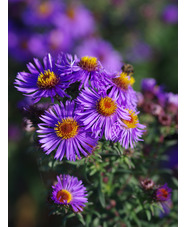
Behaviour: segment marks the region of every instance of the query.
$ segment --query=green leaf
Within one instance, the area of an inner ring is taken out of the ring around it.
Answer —
[[[150,207],[152,214],[153,216],[154,214],[154,208],[152,204],[151,203]]]
[[[148,221],[152,220],[151,219],[151,212],[149,210],[145,210],[147,217]]]
[[[93,226],[96,227],[100,226],[99,225],[99,218],[95,218],[93,222]]]
[[[108,226],[106,222],[104,222],[103,225],[103,227],[107,227]]]
[[[102,191],[102,179],[101,174],[99,178],[98,192],[99,200],[103,208],[105,208],[105,200],[104,193]]]
[[[172,179],[174,184],[175,184],[176,187],[178,187],[178,181],[174,176]]]
[[[141,227],[141,224],[138,218],[134,212],[132,212],[131,215],[133,218],[133,219],[136,223],[138,227]]]
[[[84,219],[81,213],[77,213],[77,216],[80,222],[85,226],[85,224],[86,224]]]
[[[95,169],[93,169],[90,173],[89,175],[91,176],[95,174],[97,170]]]

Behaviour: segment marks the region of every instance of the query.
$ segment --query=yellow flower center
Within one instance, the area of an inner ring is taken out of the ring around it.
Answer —
[[[134,110],[128,110],[130,115],[128,115],[132,118],[130,120],[126,120],[122,119],[123,123],[125,123],[125,126],[126,124],[128,128],[136,128],[136,124],[140,121],[138,121],[138,116],[132,111]]]
[[[43,3],[39,5],[38,9],[38,13],[42,16],[49,16],[51,14],[52,10],[51,4],[48,2],[43,2]]]
[[[157,194],[158,199],[162,197],[164,197],[166,199],[168,197],[168,193],[166,189],[162,188],[162,189],[157,190],[162,193],[158,196]]]
[[[113,112],[114,114],[117,108],[117,104],[115,103],[116,102],[111,99],[113,98],[107,97],[103,98],[102,98],[98,101],[97,106],[97,111],[104,116],[109,116],[113,114]]]
[[[62,202],[63,203],[66,201],[68,203],[72,200],[72,196],[70,192],[66,190],[63,189],[57,192],[57,196],[56,196],[58,201]]]
[[[113,82],[120,88],[126,90],[128,89],[128,86],[132,86],[133,85],[135,81],[134,77],[127,76],[127,73],[122,72],[119,77],[115,78],[113,78]]]
[[[79,65],[81,68],[90,72],[93,71],[95,71],[98,65],[97,58],[95,57],[83,56],[85,57],[82,57],[79,63]]]
[[[72,118],[64,118],[66,119],[62,119],[62,121],[58,123],[54,129],[58,137],[61,137],[63,139],[67,139],[72,138],[76,136],[78,132],[78,128],[79,126],[76,121]]]
[[[59,78],[57,77],[53,71],[52,72],[49,70],[45,70],[44,73],[40,73],[37,81],[37,86],[41,88],[50,88],[55,87],[55,85],[59,82]]]
[[[71,7],[70,6],[67,10],[67,12],[66,12],[68,17],[73,20],[74,18],[75,20],[75,12],[73,8]]]

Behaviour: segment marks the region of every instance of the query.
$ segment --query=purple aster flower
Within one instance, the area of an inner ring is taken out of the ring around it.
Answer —
[[[76,50],[78,56],[82,57],[86,55],[93,56],[97,57],[101,62],[105,69],[109,72],[114,73],[112,72],[117,72],[121,69],[122,65],[122,59],[121,55],[117,51],[113,49],[112,45],[108,42],[99,38],[90,38],[92,39],[85,40]]]
[[[157,188],[155,192],[155,196],[156,200],[160,202],[167,201],[171,199],[171,195],[172,189],[170,189],[167,185],[167,183],[164,184],[164,185]]]
[[[147,91],[153,92],[151,91],[153,91],[155,86],[156,86],[156,80],[153,78],[146,78],[142,80],[141,85],[142,91],[146,92]]]
[[[79,212],[83,211],[83,207],[85,207],[85,203],[89,202],[88,201],[87,197],[86,199],[87,193],[86,189],[83,184],[81,180],[79,181],[77,177],[75,177],[68,175],[59,175],[61,176],[57,176],[57,184],[54,186],[52,186],[53,190],[51,199],[55,202],[53,203],[59,204],[65,206],[70,206],[73,210],[75,212]]]
[[[159,104],[162,106],[164,106],[166,102],[167,97],[166,96],[166,92],[163,90],[165,89],[164,85],[159,85],[161,86],[156,86],[154,87],[154,91],[153,91],[155,96],[156,96],[157,99]]]
[[[161,167],[166,168],[170,168],[174,170],[177,170],[178,168],[178,144],[174,145],[168,148],[166,152],[166,154],[168,158],[168,160],[165,160],[161,162]]]
[[[142,80],[141,84],[142,92],[144,93],[145,97],[149,99],[154,99],[152,98],[156,97],[158,102],[161,106],[164,106],[167,98],[166,95],[165,90],[164,92],[164,87],[163,85],[159,86],[156,84],[156,80],[153,78],[146,78]]]
[[[136,92],[133,90],[132,85],[134,84],[135,80],[131,75],[132,75],[132,73],[122,72],[119,73],[111,75],[108,77],[106,79],[109,85],[108,86],[108,87],[112,87],[114,93],[118,94],[121,105],[125,106],[125,108],[136,108],[137,104],[137,99]]]
[[[39,142],[42,144],[41,147],[47,155],[56,149],[56,153],[54,158],[57,159],[62,160],[66,154],[67,159],[71,161],[76,161],[76,154],[80,160],[81,158],[80,153],[86,156],[92,152],[93,147],[95,147],[98,141],[91,137],[91,133],[87,130],[85,128],[80,121],[78,114],[77,116],[78,109],[73,102],[67,101],[65,107],[61,101],[60,105],[56,104],[42,115],[40,118],[43,122],[38,125],[40,130],[37,130],[40,138]]]
[[[60,73],[61,71],[61,76],[71,83],[78,81],[80,82],[80,90],[84,84],[84,87],[88,87],[90,81],[92,86],[98,88],[102,88],[102,90],[106,83],[105,78],[107,75],[104,69],[101,64],[97,59],[98,58],[94,57],[85,56],[80,59],[78,59],[75,55],[74,58],[69,54],[65,54],[63,53],[58,57],[57,68],[58,66]]]
[[[137,101],[137,105],[138,107],[142,107],[142,106],[144,103],[144,97],[142,93],[140,92],[136,92]]]
[[[130,118],[129,120],[127,119],[120,118],[113,126],[112,131],[112,140],[116,142],[119,141],[120,144],[127,149],[130,146],[132,149],[138,141],[143,141],[141,138],[143,133],[146,131],[144,130],[146,126],[139,123],[138,116],[139,112],[136,112],[131,109],[126,109],[127,112]]]
[[[151,59],[152,55],[152,50],[150,46],[146,43],[144,42],[138,41],[132,45],[132,47],[127,50],[126,51],[127,61],[132,62],[139,62],[137,63],[141,62],[148,61]]]
[[[54,19],[54,24],[60,29],[73,37],[73,39],[78,40],[89,35],[93,33],[95,29],[95,24],[94,19],[90,11],[83,6],[84,5],[70,4],[72,5],[67,5],[65,10],[60,14],[57,14]]]
[[[37,1],[33,0],[35,1],[30,1],[25,8],[21,16],[22,17],[22,21],[27,25],[34,26],[47,26],[52,25],[57,15],[64,11],[64,4],[61,2],[63,1],[55,0],[40,1],[42,0]]]
[[[12,124],[10,123],[8,126],[8,140],[13,141],[19,141],[21,138],[22,137],[20,127],[16,126],[18,125]]]
[[[48,51],[53,55],[58,56],[58,53],[62,51],[67,52],[69,52],[72,48],[73,44],[73,40],[72,40],[71,36],[70,36],[64,31],[60,29],[52,29],[48,34],[47,32],[46,39],[46,43]]]
[[[41,34],[37,33],[33,34],[33,32],[28,39],[27,42],[27,48],[31,56],[36,56],[40,57],[44,56],[47,52],[47,44],[46,40],[47,34]]]
[[[174,94],[171,92],[167,93],[166,94],[166,107],[167,111],[171,113],[172,114],[176,115],[178,112],[178,94]]]
[[[162,16],[163,20],[167,23],[172,24],[176,24],[178,21],[178,6],[176,5],[170,4],[172,5],[168,5],[164,8]]]
[[[28,49],[28,41],[30,37],[32,34],[29,32],[23,31],[14,27],[10,24],[8,28],[8,50],[9,56],[17,61],[21,61],[20,62],[24,61],[24,62],[28,60],[31,56],[31,54],[29,50]]]
[[[161,218],[162,218],[170,213],[170,210],[172,206],[172,202],[171,199],[166,201],[161,202],[161,205],[164,211],[164,214],[161,210],[159,215],[160,217]]]
[[[171,92],[170,92],[166,94],[167,102],[167,104],[172,104],[170,105],[178,106],[178,94],[175,94]]]
[[[125,110],[120,106],[117,94],[115,93],[113,89],[112,88],[109,94],[106,93],[106,91],[98,92],[92,89],[86,88],[82,91],[77,99],[77,101],[83,109],[83,111],[77,115],[81,116],[81,119],[86,129],[91,129],[93,134],[96,139],[99,135],[101,139],[104,133],[104,135],[106,139],[107,140],[111,139],[111,129],[114,123],[120,118],[122,118],[128,120],[130,119],[126,110]]]
[[[70,85],[68,83],[63,80],[59,74],[58,70],[55,65],[55,63],[50,54],[49,54],[43,58],[44,68],[38,59],[34,58],[35,66],[31,63],[27,64],[27,67],[30,72],[19,72],[15,81],[16,86],[17,90],[23,92],[25,96],[30,96],[35,101],[33,102],[37,102],[43,97],[50,97],[53,102],[54,100],[54,96],[58,95],[62,97],[66,96],[70,97],[63,91]]]

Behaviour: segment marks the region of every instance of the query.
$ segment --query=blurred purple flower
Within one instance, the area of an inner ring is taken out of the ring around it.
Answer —
[[[83,6],[81,5],[69,5],[71,6],[67,6],[64,12],[60,14],[55,15],[54,22],[55,26],[56,26],[70,36],[75,39],[81,39],[81,38],[91,34],[94,32],[95,28],[95,24],[94,19],[90,11]]]
[[[166,94],[164,90],[164,86],[162,85],[158,86],[156,83],[156,80],[153,78],[146,78],[142,80],[141,85],[142,92],[143,92],[145,97],[149,99],[151,99],[155,97],[157,98],[158,103],[162,106],[164,106],[166,102],[167,96],[166,98]]]
[[[106,70],[112,73],[121,69],[122,65],[122,58],[120,54],[115,50],[114,49],[110,43],[106,41],[99,38],[92,38],[84,41],[81,45],[77,47],[76,51],[78,56],[82,57],[88,55],[97,57],[99,61],[101,61],[102,64]]]
[[[164,211],[164,213],[161,211],[159,215],[160,217],[161,218],[162,218],[170,213],[170,210],[172,206],[172,203],[171,198],[170,200],[162,202],[161,203],[162,207]]]
[[[8,28],[8,50],[9,56],[17,60],[15,61],[26,61],[31,58],[31,55],[28,49],[28,41],[31,35],[30,32],[17,29],[16,29],[11,23]]]
[[[20,127],[16,126],[18,125],[13,124],[9,124],[8,127],[8,139],[12,141],[17,141],[21,139],[21,134]]]
[[[162,15],[163,20],[167,23],[174,24],[176,24],[178,21],[178,7],[177,5],[169,4],[171,5],[167,5],[164,9]]]
[[[155,86],[154,89],[154,94],[158,100],[158,103],[162,106],[164,106],[166,102],[167,97],[166,99],[166,93],[164,89],[164,86],[162,85],[158,86]]]
[[[66,52],[71,52],[72,47],[73,45],[73,41],[71,36],[70,36],[66,33],[60,29],[57,28],[52,30],[48,33],[46,35],[46,39],[47,51],[49,52],[56,57],[61,51]]]
[[[170,200],[171,196],[172,189],[167,186],[167,183],[165,184],[164,185],[157,188],[155,192],[155,194],[156,200],[161,202]]]
[[[175,94],[171,92],[170,92],[166,94],[167,99],[167,103],[170,104],[174,104],[172,105],[178,106],[178,94]]]
[[[162,167],[166,168],[177,169],[178,167],[178,144],[175,145],[171,147],[166,151],[166,155],[168,156],[168,160],[164,161],[162,161],[161,166]]]
[[[146,92],[147,91],[153,92],[151,91],[153,91],[155,86],[156,86],[156,80],[153,78],[146,78],[142,80],[141,85],[142,91]]]
[[[27,25],[36,26],[34,27],[40,26],[50,27],[57,16],[57,15],[64,11],[64,5],[62,1],[56,0],[39,1],[33,0],[34,1],[30,1],[25,8],[21,16],[22,16],[22,21]]]
[[[166,105],[167,103],[166,108],[167,106],[167,111],[171,113],[176,115],[178,112],[178,94],[174,94],[171,92],[170,92],[166,94],[167,101]]]
[[[137,41],[134,45],[126,50],[126,60],[130,62],[134,62],[138,63],[146,61],[149,61],[151,59],[152,55],[152,50],[150,46],[146,43],[145,42]]]
[[[46,36],[45,34],[39,34],[35,33],[37,34],[32,34],[29,38],[27,44],[28,51],[30,52],[31,56],[44,57],[42,56],[46,55],[47,51]]]

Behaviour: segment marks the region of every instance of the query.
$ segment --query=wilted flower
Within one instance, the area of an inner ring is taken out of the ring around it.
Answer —
[[[141,180],[140,183],[142,187],[146,190],[153,189],[154,185],[154,182],[150,179],[143,179],[145,180]]]
[[[75,177],[67,175],[59,175],[61,176],[57,176],[57,181],[58,181],[56,185],[51,187],[53,188],[52,197],[51,197],[54,202],[54,203],[66,206],[71,206],[74,212],[79,212],[83,211],[83,207],[85,207],[85,203],[89,202],[87,201],[89,200],[85,197],[87,196],[86,189],[82,183],[82,181],[79,181],[77,177]]]
[[[160,105],[153,103],[151,106],[151,111],[153,115],[158,116],[163,113],[164,113],[163,109]]]
[[[172,121],[171,116],[167,114],[163,113],[159,115],[158,118],[159,122],[163,125],[166,126],[170,126]]]

